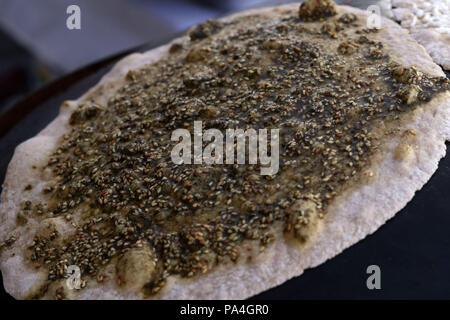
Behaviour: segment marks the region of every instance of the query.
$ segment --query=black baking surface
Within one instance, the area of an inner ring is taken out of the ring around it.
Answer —
[[[306,271],[302,276],[292,279],[277,287],[257,295],[254,299],[450,299],[450,201],[449,197],[450,185],[450,158],[449,143],[447,143],[447,156],[440,161],[439,168],[430,180],[398,214],[372,235],[354,245],[336,257],[318,267]],[[3,182],[7,167],[16,146],[21,142],[34,136],[56,117],[60,106],[63,101],[77,98],[96,83],[110,68],[106,68],[100,72],[86,78],[74,86],[43,103],[0,139],[0,181]],[[378,265],[381,270],[381,290],[367,290],[366,281],[369,276],[366,272],[368,265]],[[0,299],[12,299],[4,290],[2,280],[0,277]]]

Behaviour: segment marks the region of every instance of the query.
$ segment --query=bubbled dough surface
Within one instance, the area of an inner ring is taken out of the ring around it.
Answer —
[[[401,25],[409,30],[413,38],[414,38],[425,47],[435,62],[443,66],[445,70],[450,70],[450,0],[393,0],[392,4],[395,8],[393,11],[395,19],[401,22]]]
[[[271,245],[252,263],[217,267],[210,273],[191,279],[169,278],[168,284],[153,298],[160,299],[243,299],[278,285],[293,277],[300,275],[305,269],[317,266],[374,232],[404,206],[429,179],[437,168],[439,160],[445,155],[445,140],[450,139],[450,94],[446,92],[433,99],[426,107],[416,111],[404,129],[415,129],[417,138],[407,142],[412,150],[402,161],[394,159],[395,150],[401,142],[399,138],[393,138],[386,145],[370,169],[375,174],[372,178],[341,195],[331,204],[322,224],[321,231],[300,250],[286,243],[282,237]],[[60,136],[69,131],[68,118],[78,103],[91,100],[104,104],[124,82],[124,77],[129,70],[156,61],[167,53],[169,44],[142,54],[133,54],[119,62],[100,82],[77,101],[69,101],[62,105],[60,115],[38,135],[18,146],[8,168],[0,205],[0,241],[14,234],[18,239],[11,247],[4,249],[0,257],[0,267],[3,273],[5,289],[13,296],[20,299],[26,298],[40,287],[48,275],[43,269],[37,270],[28,266],[22,257],[24,248],[30,245],[39,223],[30,219],[26,226],[16,226],[15,215],[22,200],[39,200],[45,182],[38,170],[33,170],[31,166],[41,167],[46,163]],[[423,47],[416,43],[406,31],[390,20],[383,18],[383,28],[379,33],[392,57],[405,65],[414,65],[420,70],[435,76],[444,76],[443,72],[432,60]],[[87,287],[79,291],[65,290],[67,298],[76,299],[143,299],[141,292],[128,291],[117,285],[114,274],[115,260],[105,270],[105,281],[100,285],[94,280],[88,281]],[[280,7],[249,10],[224,19],[229,19],[235,16],[257,13],[275,16],[287,9],[298,11],[298,2]],[[59,231],[68,235],[75,229],[64,220],[60,220]],[[65,284],[52,284],[45,298],[52,298],[57,287]],[[341,6],[340,13],[346,11],[363,14],[362,10]],[[35,187],[23,198],[23,188],[30,183]],[[187,42],[189,38],[185,36],[175,41]]]

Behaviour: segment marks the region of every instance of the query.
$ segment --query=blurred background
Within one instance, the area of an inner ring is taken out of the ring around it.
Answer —
[[[0,114],[26,93],[30,92],[55,79],[98,60],[150,42],[158,42],[208,18],[214,18],[232,12],[254,7],[292,2],[297,0],[0,0]],[[69,16],[66,9],[71,5],[78,5],[81,10],[81,30],[69,30],[65,24]],[[371,4],[391,1],[389,0],[334,0],[338,3],[350,4],[364,9]]]
[[[213,18],[229,12],[263,4],[264,0],[134,0],[0,0],[0,113],[22,96],[52,80],[102,58],[143,44],[151,40],[155,41],[209,18]],[[81,30],[69,30],[66,25],[66,21],[69,16],[66,12],[68,5],[77,4],[81,10]],[[269,1],[274,4],[289,1]]]

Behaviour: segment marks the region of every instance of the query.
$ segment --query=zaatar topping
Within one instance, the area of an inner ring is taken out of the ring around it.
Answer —
[[[351,24],[357,21],[358,20],[356,15],[352,13],[345,13],[337,20],[340,22],[346,24]]]
[[[193,41],[206,38],[218,32],[223,26],[221,22],[209,19],[195,27],[189,34],[191,40],[193,40]]]
[[[13,236],[4,241],[0,241],[0,253],[2,252],[4,248],[10,247],[17,239]]]
[[[299,14],[300,18],[304,21],[317,21],[321,19],[328,18],[337,15],[337,7],[333,0],[305,0],[301,5],[299,9]],[[345,21],[349,21],[347,13],[341,18]]]
[[[68,221],[77,216],[77,233],[67,238],[37,235],[31,248],[31,262],[48,267],[50,281],[64,278],[67,266],[76,265],[98,282],[104,267],[113,261],[117,261],[118,284],[125,287],[133,283],[123,271],[136,254],[148,256],[146,294],[155,294],[164,286],[169,275],[192,277],[212,270],[217,264],[244,261],[265,250],[280,233],[301,243],[308,241],[334,198],[358,180],[382,141],[374,132],[380,122],[389,123],[450,87],[447,79],[430,77],[413,68],[404,68],[391,61],[376,38],[376,31],[348,27],[357,21],[350,15],[331,17],[337,13],[329,1],[306,1],[318,5],[306,16],[313,20],[327,16],[326,23],[337,28],[324,27],[325,23],[309,24],[299,23],[297,13],[292,12],[276,22],[259,15],[237,18],[219,30],[213,26],[222,25],[209,21],[190,35],[192,41],[178,48],[158,62],[129,72],[126,84],[103,106],[83,105],[71,116],[72,131],[63,137],[44,171],[51,171],[53,178],[44,190],[49,203],[45,209],[35,206],[43,218],[63,216]],[[171,133],[178,128],[192,129],[193,121],[203,119],[204,129],[251,128],[281,128],[280,169],[276,176],[260,176],[258,165],[174,165],[169,157],[172,149]],[[339,40],[330,39],[329,34],[342,32]],[[372,49],[380,50],[381,55],[373,58]],[[346,50],[339,50],[341,43],[350,44]]]

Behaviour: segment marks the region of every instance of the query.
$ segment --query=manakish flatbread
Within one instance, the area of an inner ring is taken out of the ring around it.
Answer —
[[[401,22],[402,27],[407,28],[415,39],[424,46],[436,63],[442,66],[445,70],[450,70],[450,0],[393,0],[392,2],[395,19]]]
[[[440,159],[445,155],[445,140],[450,139],[450,93],[446,91],[435,94],[433,99],[419,108],[414,108],[406,114],[394,129],[387,127],[378,131],[387,135],[373,159],[370,166],[361,171],[360,179],[332,200],[327,207],[327,214],[318,222],[319,226],[307,241],[299,245],[280,235],[250,262],[220,264],[204,274],[189,278],[177,276],[168,276],[164,287],[155,294],[149,296],[142,288],[149,280],[148,272],[153,270],[152,252],[146,247],[140,250],[138,245],[127,251],[128,259],[114,257],[102,271],[93,276],[82,274],[87,286],[80,290],[69,290],[65,280],[48,281],[49,273],[44,262],[37,259],[31,264],[30,257],[35,234],[49,242],[58,237],[69,238],[76,232],[72,225],[82,213],[79,209],[70,211],[72,218],[67,220],[60,215],[44,220],[41,212],[24,214],[23,208],[43,199],[53,172],[46,170],[41,172],[40,168],[46,168],[63,135],[71,133],[71,123],[80,116],[78,106],[83,104],[104,106],[117,90],[127,82],[126,78],[133,77],[129,71],[157,61],[167,56],[170,49],[177,51],[184,46],[189,47],[190,40],[187,35],[169,44],[142,54],[134,54],[121,61],[99,83],[78,100],[65,102],[58,117],[37,136],[18,146],[8,169],[1,198],[0,213],[0,234],[3,241],[0,266],[3,273],[5,289],[13,296],[20,299],[28,298],[109,299],[240,299],[249,297],[301,274],[304,270],[318,265],[333,257],[376,230],[402,208],[427,181],[436,170]],[[399,79],[412,73],[423,72],[422,77],[444,77],[442,70],[435,64],[425,50],[410,37],[406,31],[390,20],[383,18],[381,31],[363,33],[361,45],[369,39],[381,41],[390,59],[403,67],[395,70],[395,76]],[[298,3],[274,8],[251,10],[221,20],[226,23],[238,17],[254,15],[278,25],[283,17],[298,16]],[[355,14],[363,29],[365,22],[365,13],[354,8],[342,6],[338,8],[338,17],[345,13]],[[337,39],[337,44],[329,40],[330,48],[348,54],[354,44],[337,46],[341,41]],[[417,99],[417,91],[410,90],[399,95],[407,103]],[[309,32],[322,23],[311,22],[304,28],[299,28],[299,32]],[[278,50],[277,41],[262,44],[270,50]],[[328,25],[323,32],[333,37],[334,29]],[[377,50],[371,50],[370,55],[375,59],[382,58]],[[354,23],[354,16],[347,15],[350,24]],[[85,110],[86,117],[96,110]],[[304,51],[315,57],[314,51]]]

